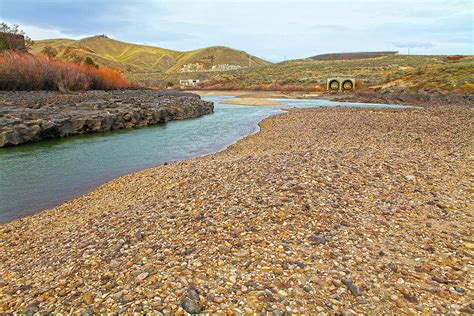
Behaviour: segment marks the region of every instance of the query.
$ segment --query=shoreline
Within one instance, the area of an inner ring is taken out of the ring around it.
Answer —
[[[402,89],[391,89],[393,90],[373,91],[366,91],[356,90],[351,93],[340,93],[318,92],[310,93],[294,91],[290,92],[282,91],[260,91],[238,90],[189,90],[189,92],[204,96],[213,96],[230,95],[243,100],[248,99],[276,99],[281,98],[310,99],[325,100],[339,102],[379,104],[392,104],[409,106],[432,107],[457,106],[468,108],[474,106],[474,94],[464,93],[466,94],[455,94],[443,93],[437,90],[429,91],[409,92]],[[258,105],[258,101],[254,101],[252,105]]]
[[[62,204],[73,200],[89,193],[97,189],[101,186],[120,177],[124,176],[145,170],[159,167],[163,164],[159,164],[154,166],[149,166],[132,171],[130,171],[124,174],[113,176],[104,181],[98,183],[83,193],[63,200],[59,203],[48,207],[39,209],[29,214],[25,214],[6,221],[0,221],[0,224],[6,224],[16,219],[22,218],[34,215],[38,213],[43,212],[56,207]],[[273,106],[280,105],[282,104],[271,100],[267,100],[272,104],[265,104],[266,99],[263,99],[263,96],[256,98],[248,97],[248,91],[243,91],[244,95],[244,99],[240,99],[236,97],[228,100],[232,102],[219,101],[220,103],[227,104],[231,104],[251,106]],[[254,131],[247,135],[239,138],[230,144],[210,153],[195,156],[195,157],[189,159],[194,159],[211,155],[227,150],[228,148],[250,136],[254,135],[260,131],[260,125],[266,120],[273,116],[276,116],[284,114],[293,109],[291,108],[283,108],[280,110],[285,111],[284,113],[274,114],[264,119],[256,124]],[[175,162],[184,161],[182,160],[176,160]],[[251,102],[240,102],[249,100]],[[236,99],[237,103],[233,103]]]
[[[86,192],[75,197],[68,199],[62,200],[60,203],[48,208],[39,209],[30,214],[25,214],[15,218],[9,220],[5,222],[0,222],[0,229],[2,225],[6,225],[14,221],[19,220],[33,216],[47,211],[52,210],[64,204],[68,203],[87,195],[107,184],[120,178],[143,172],[148,170],[157,168],[165,166],[169,164],[173,164],[196,159],[203,158],[214,155],[218,154],[227,150],[231,147],[247,138],[259,133],[261,129],[261,124],[266,120],[272,117],[286,114],[290,109],[282,109],[283,113],[277,113],[263,119],[257,123],[254,129],[250,134],[240,137],[230,144],[212,152],[181,160],[177,160],[143,168],[120,175],[109,178],[103,182],[97,184]]]
[[[455,243],[454,236],[441,242],[442,231],[447,227],[457,235],[464,226],[450,227],[467,220],[461,206],[465,197],[461,192],[448,190],[466,182],[460,178],[466,161],[463,155],[449,159],[452,145],[464,152],[470,114],[461,109],[419,110],[317,108],[313,109],[293,109],[286,113],[269,117],[259,123],[259,132],[247,136],[217,153],[140,171],[114,179],[85,195],[49,210],[1,225],[2,253],[3,292],[22,286],[19,294],[10,294],[0,304],[0,311],[35,309],[70,310],[68,306],[51,302],[51,298],[79,303],[76,312],[90,307],[95,312],[120,310],[127,306],[139,311],[155,310],[179,311],[190,287],[197,288],[203,309],[210,311],[226,311],[237,308],[244,312],[289,308],[292,312],[348,311],[409,311],[413,309],[445,311],[439,297],[419,287],[410,275],[418,273],[422,280],[447,278],[462,289],[464,282],[444,275],[442,271],[414,273],[416,256],[422,254],[432,260],[437,259],[421,248],[410,249],[414,254],[402,260],[397,255],[415,240],[405,237],[394,243],[387,230],[398,237],[394,223],[403,227],[406,236],[415,235],[415,227],[434,240],[435,249],[444,249],[446,242]],[[372,287],[365,272],[369,268],[389,279],[404,278],[404,293],[391,285],[387,291]],[[386,210],[391,216],[381,214],[376,197],[380,188],[396,202]],[[417,196],[419,212],[427,217],[411,216],[409,195],[398,196],[398,190],[408,190]],[[52,289],[41,290],[41,285],[68,275],[58,293]],[[455,172],[446,173],[443,166],[428,163],[433,155],[448,162]],[[372,256],[371,243],[358,238],[368,234],[385,254]],[[454,208],[458,213],[443,218],[446,223],[429,220],[433,216]],[[334,261],[352,272],[348,275],[331,275]],[[338,304],[325,305],[324,300],[331,295],[333,289],[341,292]],[[391,168],[377,177],[376,169],[384,164],[379,155],[389,160]],[[431,208],[429,190],[435,190],[441,207]],[[47,273],[37,269],[58,260],[65,261]],[[403,275],[385,268],[394,259],[398,271],[409,271]],[[88,280],[88,284],[78,288],[74,282],[79,278]],[[274,275],[275,281],[263,286],[266,274]],[[465,294],[456,298],[461,309],[466,303]],[[411,176],[413,162],[422,173]],[[183,261],[188,263],[189,271],[177,269]],[[173,277],[183,275],[193,281],[178,281]],[[434,134],[429,130],[441,126],[446,129]],[[387,125],[394,131],[381,138]],[[146,298],[149,290],[161,299]],[[454,256],[462,262],[462,247]],[[356,211],[352,214],[341,212],[347,207]],[[365,187],[371,190],[358,191],[353,185]],[[422,222],[412,226],[406,218]],[[333,119],[334,114],[346,123],[341,124]],[[138,286],[146,291],[142,294],[133,290]],[[72,272],[80,264],[84,272]],[[37,280],[37,284],[22,284],[28,280]],[[351,182],[343,181],[350,170]],[[434,261],[422,263],[436,266],[441,263]],[[446,183],[443,190],[436,189],[439,183]],[[361,235],[345,233],[356,229]],[[341,253],[349,259],[338,261]],[[387,243],[398,250],[385,249]],[[147,304],[127,303],[146,300]],[[393,293],[399,293],[397,300],[392,300]],[[305,274],[315,277],[306,281]],[[442,289],[449,286],[436,282]],[[425,142],[415,140],[418,134]],[[235,299],[243,304],[230,304]],[[451,122],[438,119],[450,117]],[[111,281],[121,284],[117,289]],[[277,300],[285,297],[284,305]],[[348,204],[338,204],[340,198]],[[353,192],[360,192],[355,200]],[[464,122],[464,131],[458,126]]]

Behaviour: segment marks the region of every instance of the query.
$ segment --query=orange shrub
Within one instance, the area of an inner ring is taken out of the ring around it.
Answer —
[[[45,56],[37,56],[26,53],[10,52],[0,54],[0,90],[68,90],[73,91],[96,90],[105,90],[129,88],[131,85],[118,71],[102,68],[97,69],[92,66],[82,64],[80,65],[65,61],[55,60]]]

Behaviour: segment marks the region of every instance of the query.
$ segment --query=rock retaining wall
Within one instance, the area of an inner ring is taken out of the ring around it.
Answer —
[[[48,139],[64,137],[81,134],[147,126],[170,121],[202,116],[213,112],[213,103],[201,100],[198,95],[187,93],[174,93],[146,90],[134,90],[132,91],[96,91],[79,94],[62,94],[55,92],[0,92],[0,147],[11,146]]]

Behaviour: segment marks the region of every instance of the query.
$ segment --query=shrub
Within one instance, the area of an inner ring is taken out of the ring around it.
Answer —
[[[56,58],[58,54],[58,51],[54,48],[50,46],[45,46],[41,52],[42,54],[46,55],[51,58]]]
[[[99,68],[99,66],[95,63],[91,57],[87,56],[84,60],[84,64],[87,65],[95,67],[95,68]]]
[[[37,56],[26,53],[10,52],[0,54],[0,90],[65,90],[73,91],[96,90],[106,90],[130,88],[130,83],[125,79],[121,75],[118,71],[103,68],[99,69],[89,65],[79,65],[66,61],[54,60],[45,55]]]

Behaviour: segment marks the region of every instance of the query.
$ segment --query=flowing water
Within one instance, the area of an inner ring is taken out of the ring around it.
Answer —
[[[46,141],[14,147],[0,148],[0,223],[58,205],[62,202],[79,196],[115,177],[142,169],[159,165],[163,163],[187,159],[219,151],[240,139],[257,131],[259,122],[266,117],[283,112],[282,108],[289,107],[347,106],[368,107],[400,107],[395,105],[381,105],[331,102],[322,100],[300,100],[274,99],[282,102],[283,106],[273,107],[257,107],[220,104],[218,101],[232,97],[203,97],[203,99],[215,102],[215,113],[198,118],[179,121],[138,129],[114,131]]]

